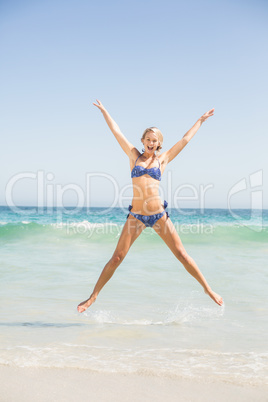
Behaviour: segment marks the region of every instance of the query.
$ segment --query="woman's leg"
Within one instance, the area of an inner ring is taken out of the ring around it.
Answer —
[[[184,266],[187,271],[201,284],[205,291],[220,307],[223,303],[222,297],[214,292],[212,290],[195,262],[187,253],[175,228],[171,220],[167,218],[166,214],[160,219],[159,219],[153,227],[158,235],[163,239],[173,253],[177,258]]]
[[[146,226],[131,215],[130,214],[126,221],[122,231],[116,248],[111,258],[105,266],[100,276],[90,297],[86,300],[78,305],[77,310],[81,313],[87,309],[96,299],[103,286],[107,283],[114,273],[116,269],[121,263],[125,257],[129,249],[133,243],[138,237]]]

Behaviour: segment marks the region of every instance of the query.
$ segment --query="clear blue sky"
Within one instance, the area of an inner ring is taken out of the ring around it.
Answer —
[[[204,112],[215,106],[215,115],[206,122],[179,156],[168,165],[162,180],[163,197],[172,205],[174,192],[179,186],[187,184],[199,190],[200,186],[213,185],[206,195],[205,208],[226,208],[228,191],[244,177],[248,186],[251,173],[263,170],[263,184],[257,189],[263,191],[263,207],[268,208],[267,118],[268,68],[268,3],[264,1],[202,1],[197,0],[183,1],[87,1],[83,0],[11,1],[0,1],[1,73],[0,110],[1,152],[0,204],[5,205],[5,189],[12,176],[25,172],[53,174],[49,189],[56,194],[56,187],[74,183],[86,192],[86,173],[103,173],[115,177],[119,190],[131,183],[128,159],[106,126],[101,114],[92,104],[96,98],[101,100],[129,140],[141,150],[140,136],[145,128],[153,125],[159,127],[164,136],[163,151],[177,142]],[[92,178],[88,191],[89,203],[93,206],[110,206],[114,194],[112,185],[106,178]],[[24,178],[14,186],[14,202],[18,205],[36,205],[37,180]],[[232,196],[232,207],[250,208],[251,193],[249,188]],[[76,194],[70,190],[64,194],[64,205],[76,205]],[[180,203],[181,207],[199,207],[199,201],[185,200]],[[193,195],[192,190],[185,189],[179,195]],[[168,194],[168,180],[172,190]]]

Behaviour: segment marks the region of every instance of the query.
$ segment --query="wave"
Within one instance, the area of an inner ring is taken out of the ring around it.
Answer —
[[[53,240],[61,238],[67,240],[77,239],[81,240],[102,242],[105,241],[113,241],[119,238],[124,224],[112,223],[113,222],[95,223],[84,220],[79,222],[66,223],[62,222],[58,223],[41,223],[25,221],[21,222],[13,223],[2,222],[0,226],[0,239],[7,241],[26,239],[34,239]],[[204,243],[217,243],[221,242],[228,243],[249,241],[252,242],[268,243],[268,226],[224,223],[206,224],[179,224],[175,222],[174,225],[180,237],[187,243],[203,244]],[[143,241],[154,242],[160,241],[159,237],[152,228],[146,228],[141,235]]]
[[[132,347],[124,348],[68,343],[54,343],[42,346],[24,345],[13,346],[1,349],[0,365],[8,365],[20,367],[74,368],[85,369],[92,371],[106,373],[110,372],[117,373],[135,373],[169,377],[194,378],[204,381],[222,380],[232,383],[240,384],[263,385],[268,383],[268,374],[267,370],[268,354],[259,352],[221,352],[204,349],[153,348],[138,348]]]

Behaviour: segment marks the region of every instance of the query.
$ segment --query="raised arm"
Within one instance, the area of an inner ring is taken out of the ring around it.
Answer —
[[[165,152],[161,155],[166,164],[170,162],[177,156],[193,137],[201,126],[204,121],[214,114],[214,108],[213,108],[201,116],[194,125],[182,138],[182,139],[177,142],[172,148]]]
[[[115,121],[112,118],[99,100],[97,100],[98,104],[94,103],[92,104],[94,105],[100,109],[105,119],[107,124],[117,140],[119,144],[125,153],[130,157],[131,157],[132,151],[136,149],[126,138],[121,131],[119,127]]]

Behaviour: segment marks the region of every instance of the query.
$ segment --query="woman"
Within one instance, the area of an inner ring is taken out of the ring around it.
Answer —
[[[160,154],[157,158],[155,153],[159,154],[163,140],[161,132],[155,127],[151,127],[145,130],[141,140],[144,146],[144,152],[141,154],[125,137],[118,126],[112,118],[99,100],[96,101],[99,103],[92,103],[100,109],[109,127],[125,153],[129,156],[131,175],[133,182],[133,199],[132,206],[129,206],[129,213],[117,245],[113,255],[104,268],[100,276],[90,297],[85,301],[79,304],[77,308],[80,313],[86,310],[96,299],[103,286],[107,283],[123,260],[132,244],[147,226],[152,227],[168,246],[173,253],[191,275],[203,286],[204,290],[220,307],[223,303],[222,298],[211,289],[195,262],[187,253],[174,226],[165,211],[167,204],[161,205],[159,194],[159,184],[162,175],[168,163],[172,161],[182,150],[196,133],[201,126],[203,122],[213,115],[215,109],[212,109],[199,118],[192,128],[169,150]]]

